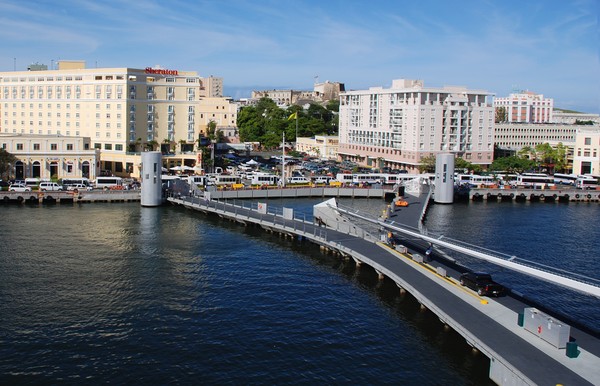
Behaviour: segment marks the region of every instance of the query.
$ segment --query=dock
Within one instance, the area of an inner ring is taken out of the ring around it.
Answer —
[[[0,202],[7,204],[66,204],[81,203],[104,202],[130,202],[141,201],[140,190],[93,190],[91,191],[47,191],[41,192],[37,191],[23,192],[12,192],[4,191],[0,192]]]
[[[402,293],[409,292],[426,309],[437,315],[443,325],[453,329],[476,351],[485,354],[490,360],[489,379],[501,385],[600,385],[600,340],[597,335],[571,326],[570,333],[571,346],[567,349],[554,346],[522,326],[523,310],[531,306],[522,300],[511,297],[495,298],[480,297],[475,292],[466,289],[458,283],[456,267],[446,266],[441,261],[428,261],[421,255],[422,251],[410,247],[392,246],[382,240],[381,235],[361,228],[351,219],[332,212],[337,221],[325,223],[300,216],[292,210],[284,208],[280,211],[273,211],[267,204],[253,201],[232,202],[195,197],[168,198],[171,204],[209,215],[215,215],[245,226],[256,225],[269,232],[275,232],[288,236],[294,240],[307,240],[319,245],[322,251],[355,261],[357,269],[367,266],[375,270],[381,280],[387,278],[393,281]],[[420,216],[422,197],[407,196],[406,198],[415,209],[411,217]],[[401,210],[395,214],[401,218]]]
[[[487,188],[476,188],[469,191],[469,200],[506,201],[516,201],[565,202],[600,202],[600,191],[596,190],[561,189],[509,189]]]

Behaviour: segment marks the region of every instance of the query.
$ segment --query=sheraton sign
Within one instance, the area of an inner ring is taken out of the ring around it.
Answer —
[[[178,70],[160,69],[155,69],[148,67],[145,68],[145,73],[150,74],[169,75],[178,75]]]

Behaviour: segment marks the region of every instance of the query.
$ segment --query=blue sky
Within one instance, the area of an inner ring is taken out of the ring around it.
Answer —
[[[555,99],[555,106],[600,114],[598,0],[545,0],[497,1],[475,0],[447,1],[383,1],[323,0],[267,1],[105,0],[80,0],[40,1],[0,0],[0,71],[23,70],[30,64],[37,62],[49,65],[58,60],[85,60],[88,67],[122,67],[143,68],[159,64],[164,68],[196,71],[202,76],[214,75],[224,78],[225,94],[235,97],[247,97],[252,89],[288,88],[310,90],[315,79],[345,83],[347,89],[364,89],[375,86],[389,87],[393,78],[423,79],[426,86],[461,85],[469,88],[490,91],[501,98],[516,90],[530,90]]]

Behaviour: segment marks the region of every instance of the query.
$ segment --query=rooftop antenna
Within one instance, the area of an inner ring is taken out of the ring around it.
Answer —
[[[315,76],[314,77],[314,84],[317,84],[318,82],[318,80],[319,76],[317,75]]]
[[[14,59],[14,71],[16,71],[16,56]]]

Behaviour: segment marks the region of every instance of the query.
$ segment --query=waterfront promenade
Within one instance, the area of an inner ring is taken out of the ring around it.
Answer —
[[[597,370],[600,366],[600,345],[598,337],[571,327],[571,337],[578,345],[578,355],[574,358],[566,356],[565,349],[558,349],[518,325],[519,315],[528,304],[510,297],[494,299],[482,298],[458,285],[456,267],[444,267],[445,274],[440,271],[441,262],[422,262],[415,258],[422,251],[409,248],[406,253],[402,253],[379,241],[379,235],[360,230],[350,220],[338,225],[330,224],[326,227],[292,213],[274,212],[267,207],[259,207],[260,203],[252,202],[233,204],[226,202],[207,200],[200,198],[183,197],[168,199],[171,203],[208,214],[212,214],[247,225],[255,224],[270,232],[276,232],[295,238],[307,239],[319,245],[326,251],[331,251],[345,258],[354,260],[358,266],[367,265],[373,268],[382,279],[386,277],[394,281],[401,291],[407,291],[419,301],[423,306],[436,314],[440,320],[463,336],[467,343],[490,358],[490,378],[498,384],[599,384],[600,380]],[[410,202],[409,207],[419,214],[421,197],[406,196]],[[403,214],[402,209],[391,217],[398,219]]]

